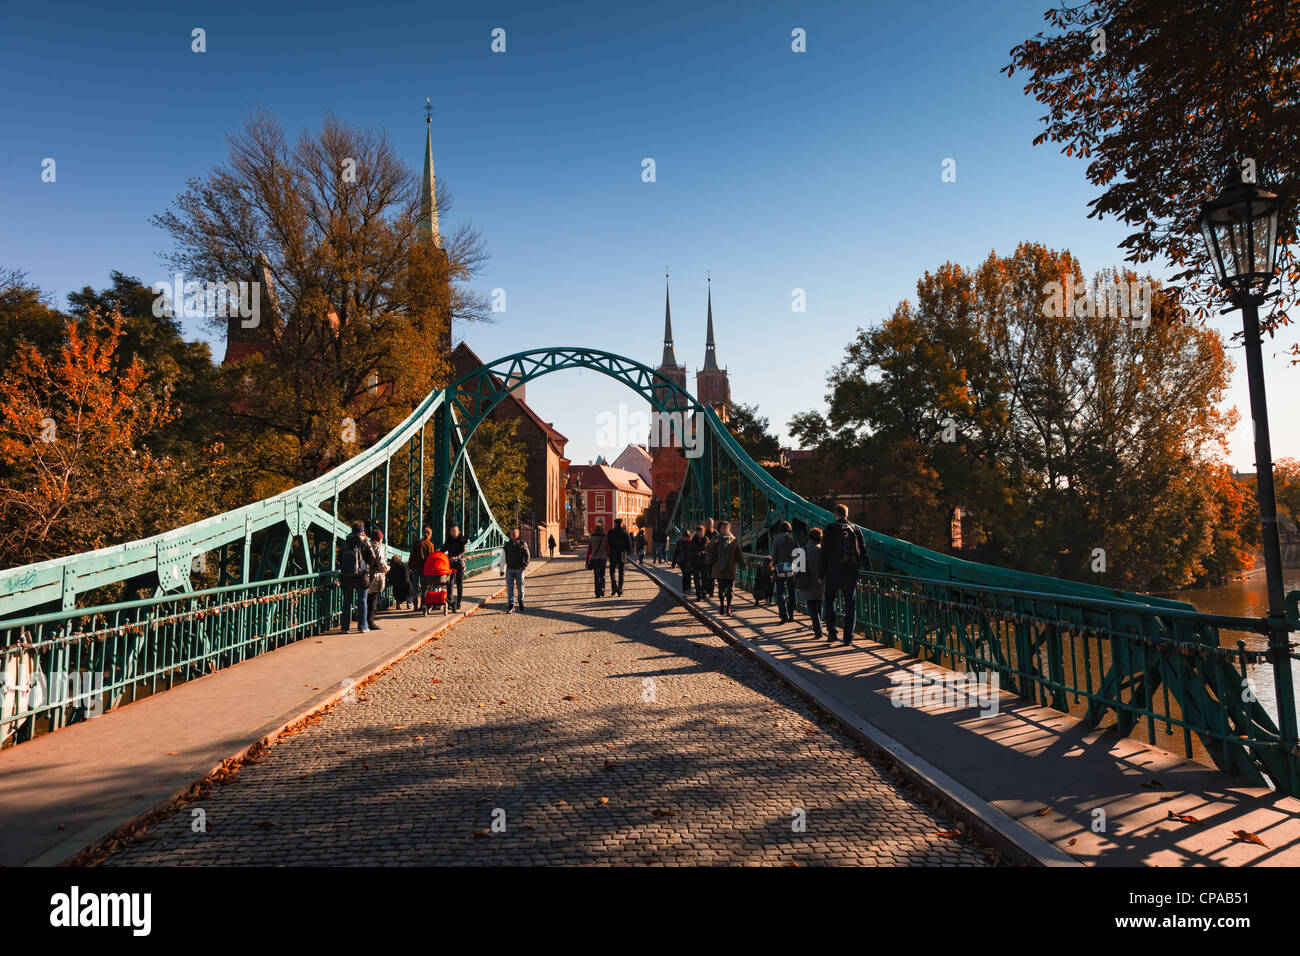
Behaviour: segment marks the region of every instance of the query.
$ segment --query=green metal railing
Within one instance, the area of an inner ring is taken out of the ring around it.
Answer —
[[[340,624],[344,596],[335,571],[182,593],[67,612],[56,612],[0,622],[0,744],[20,743],[295,642],[324,633]],[[500,549],[488,548],[466,553],[466,577],[492,567]]]
[[[1231,648],[1220,646],[1222,632],[1239,632],[1268,640],[1268,619],[1206,614],[1192,610],[866,571],[858,574],[855,631],[871,640],[951,670],[997,675],[999,687],[1033,703],[1078,716],[1089,726],[1110,726],[1125,737],[1141,727],[1148,742],[1191,758],[1208,758],[1214,765],[1258,787],[1272,785],[1294,795],[1300,785],[1295,749],[1254,694],[1250,667],[1272,667],[1269,650],[1251,650],[1240,637]],[[752,592],[756,566],[763,556],[747,552],[737,583]],[[837,605],[839,622],[844,620],[842,602]]]

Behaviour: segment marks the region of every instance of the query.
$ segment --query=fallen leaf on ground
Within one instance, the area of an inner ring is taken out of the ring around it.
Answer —
[[[609,803],[609,798],[605,796],[601,796],[598,801],[600,805],[605,805]]]
[[[675,811],[661,808],[656,808],[652,811],[652,815],[656,817],[668,817],[676,815]]]
[[[1050,812],[1050,808],[1044,807],[1035,812],[1035,816],[1041,817],[1046,815]]]
[[[1239,841],[1251,843],[1262,846],[1268,846],[1255,833],[1242,830],[1234,830],[1234,835]]]
[[[1191,815],[1187,814],[1177,814],[1172,811],[1167,811],[1167,818],[1186,823],[1201,823],[1198,819]]]

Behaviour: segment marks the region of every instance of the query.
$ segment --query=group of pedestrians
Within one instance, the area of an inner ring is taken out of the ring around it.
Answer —
[[[349,633],[355,616],[358,633],[381,629],[377,621],[379,596],[387,588],[391,588],[395,607],[423,611],[427,586],[435,582],[445,585],[448,611],[459,610],[463,597],[464,557],[467,541],[458,526],[453,526],[440,550],[433,544],[431,528],[427,527],[405,561],[398,555],[388,559],[381,529],[366,530],[365,521],[355,521],[339,555],[340,582],[343,589],[342,633]]]
[[[770,551],[756,577],[755,596],[774,593],[780,618],[784,622],[794,621],[798,600],[804,601],[815,636],[822,637],[824,620],[827,640],[838,640],[836,599],[843,604],[843,642],[850,645],[856,624],[856,595],[858,572],[866,563],[866,546],[861,530],[848,520],[848,508],[837,504],[834,521],[823,529],[811,528],[800,560],[800,545],[789,522],[782,521],[776,527]],[[734,582],[744,558],[739,540],[731,534],[730,523],[724,520],[716,525],[711,517],[691,534],[684,533],[676,542],[670,564],[681,572],[683,596],[693,593],[697,601],[713,597],[716,592],[722,614],[731,615]]]
[[[596,524],[589,539],[586,554],[586,567],[594,574],[594,593],[597,598],[605,596],[605,574],[608,569],[610,591],[613,596],[621,596],[624,586],[626,558],[634,546],[634,541],[625,528],[621,518],[615,518],[611,530],[607,534],[602,524]]]
[[[714,519],[709,518],[689,535],[684,532],[675,545],[670,565],[679,570],[682,576],[682,590],[684,595],[694,591],[697,600],[712,597],[716,592],[723,615],[730,615],[735,580],[744,558],[739,539],[732,534],[730,522],[722,520],[714,528]]]

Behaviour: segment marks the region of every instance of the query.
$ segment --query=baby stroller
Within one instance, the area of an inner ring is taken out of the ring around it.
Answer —
[[[450,559],[445,552],[434,550],[426,560],[423,570],[426,587],[423,597],[423,615],[427,616],[431,607],[440,607],[443,615],[448,614],[448,584],[452,571]]]

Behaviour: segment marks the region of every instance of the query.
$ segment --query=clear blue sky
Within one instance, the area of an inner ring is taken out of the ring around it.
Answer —
[[[473,220],[493,256],[478,286],[507,290],[507,309],[493,325],[456,330],[486,359],[536,345],[575,344],[601,347],[656,364],[661,350],[664,267],[671,271],[678,357],[693,371],[703,362],[706,270],[712,272],[719,361],[729,367],[735,400],[756,404],[781,432],[794,411],[823,407],[825,375],[857,328],[883,319],[923,273],[950,259],[970,266],[1027,239],[1073,250],[1089,272],[1119,262],[1123,226],[1086,219],[1084,166],[1046,146],[1030,147],[1042,108],[999,72],[1014,44],[1039,30],[1048,0],[887,3],[668,3],[611,7],[593,3],[385,3],[17,4],[8,10],[0,51],[4,140],[0,147],[0,264],[21,267],[59,299],[86,284],[104,287],[113,268],[151,283],[167,278],[158,256],[169,238],[147,220],[225,156],[225,137],[257,107],[273,110],[291,133],[318,125],[327,109],[352,123],[385,128],[413,167],[422,161],[425,96],[434,99],[435,168],[455,196],[449,221]],[[640,407],[630,392],[596,374],[570,372],[530,384],[529,402],[568,437],[575,462],[595,456],[598,412]],[[1277,357],[1268,366],[1276,455],[1300,456],[1300,416],[1294,415],[1300,372]],[[1230,461],[1245,470],[1253,461],[1248,422],[1235,434]],[[1228,402],[1248,410],[1241,370]],[[57,183],[40,182],[44,157],[57,159]],[[806,289],[807,313],[791,312],[791,289]],[[206,29],[207,53],[190,52],[194,27]],[[806,29],[807,53],[791,52],[791,30]],[[506,53],[491,52],[491,30],[506,30]],[[941,182],[941,162],[956,159],[957,182]],[[657,182],[640,179],[645,156],[657,162]],[[1236,314],[1217,321],[1231,331]]]

